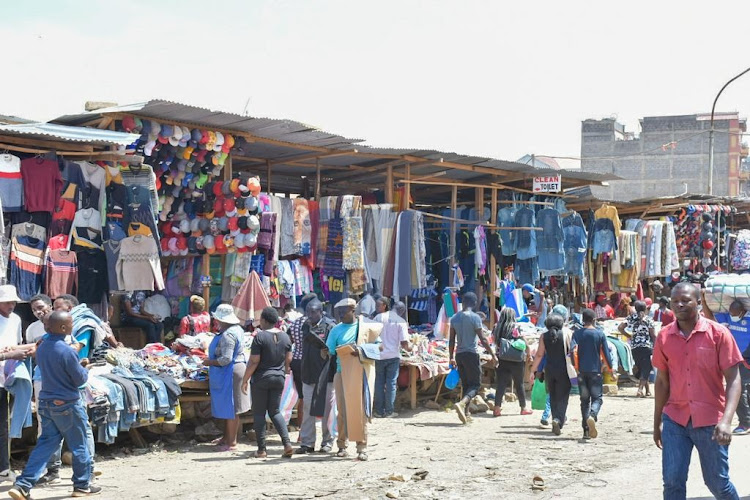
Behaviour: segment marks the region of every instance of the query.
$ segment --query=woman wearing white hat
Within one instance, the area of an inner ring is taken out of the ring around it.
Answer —
[[[208,350],[208,359],[204,360],[203,364],[209,367],[209,384],[211,403],[212,417],[226,420],[223,437],[216,443],[221,451],[232,451],[237,449],[237,436],[240,424],[238,415],[250,410],[250,402],[248,396],[241,391],[241,383],[246,367],[246,361],[243,349],[244,331],[240,325],[241,321],[235,314],[232,306],[228,304],[220,304],[212,315],[218,324],[219,331],[210,344]]]

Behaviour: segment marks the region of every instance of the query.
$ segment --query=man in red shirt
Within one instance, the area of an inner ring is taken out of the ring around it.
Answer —
[[[661,322],[662,326],[665,327],[672,323],[675,320],[673,312],[669,308],[669,298],[663,296],[658,299],[659,304],[659,308],[654,312],[653,317],[654,321]]]
[[[728,448],[732,438],[731,421],[736,409],[741,391],[741,382],[738,365],[742,357],[733,336],[724,326],[700,316],[698,308],[701,301],[698,288],[689,283],[679,283],[672,291],[672,308],[677,320],[661,330],[656,341],[653,356],[653,364],[658,370],[655,386],[654,441],[662,450],[662,469],[665,500],[686,499],[686,485],[692,449],[697,447],[705,484],[717,499],[739,499],[736,489],[729,479]]]

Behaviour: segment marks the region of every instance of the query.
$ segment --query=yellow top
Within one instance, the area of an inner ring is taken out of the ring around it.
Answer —
[[[147,225],[139,223],[130,223],[128,229],[128,236],[140,235],[147,236],[153,236],[151,229]]]
[[[618,214],[617,208],[605,203],[599,209],[595,211],[595,219],[606,218],[612,220],[615,231],[615,237],[619,239],[621,223]]]

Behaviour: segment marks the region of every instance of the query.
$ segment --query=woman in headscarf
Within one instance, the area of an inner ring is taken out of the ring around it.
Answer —
[[[525,359],[529,353],[527,348],[521,361],[498,360],[498,365],[496,371],[496,386],[494,416],[497,417],[501,416],[501,409],[506,389],[512,381],[521,409],[520,415],[529,415],[534,413],[526,408],[526,399],[524,387],[524,376]],[[493,331],[493,335],[497,352],[499,352],[503,339],[512,342],[521,340],[516,325],[515,310],[504,306],[500,314],[500,318]]]
[[[225,420],[224,436],[216,443],[221,451],[232,451],[236,449],[237,443],[237,436],[240,425],[239,414],[250,411],[250,400],[241,390],[241,384],[246,365],[246,361],[243,347],[244,331],[240,325],[241,321],[235,314],[232,306],[228,304],[220,304],[212,315],[218,326],[218,333],[213,339],[208,348],[208,358],[203,361],[204,366],[209,366],[209,386],[211,401],[211,408],[213,417]]]
[[[568,375],[566,358],[569,350],[569,343],[563,330],[564,321],[563,316],[554,312],[547,318],[545,325],[547,329],[541,336],[539,345],[531,371],[531,379],[542,378],[542,374],[538,369],[544,357],[544,379],[546,383],[552,418],[552,430],[555,435],[559,435],[566,419],[566,413],[571,387],[571,382]]]
[[[180,322],[179,335],[181,337],[187,335],[193,336],[202,333],[210,332],[211,328],[211,319],[209,314],[205,310],[205,302],[204,298],[198,295],[192,295],[190,298],[190,314],[182,318]]]
[[[254,427],[258,448],[255,454],[256,458],[267,458],[265,435],[267,413],[280,436],[284,447],[283,457],[290,457],[294,454],[285,419],[280,409],[280,403],[285,381],[285,376],[289,373],[292,360],[292,344],[288,335],[275,326],[279,319],[278,312],[272,307],[265,307],[261,313],[260,328],[252,343],[250,360],[242,382],[242,392],[248,394],[248,382],[252,380],[252,405],[254,420]]]
[[[615,314],[615,318],[626,318],[630,316],[635,313],[635,309],[631,305],[631,298],[627,297],[622,297],[619,302]]]

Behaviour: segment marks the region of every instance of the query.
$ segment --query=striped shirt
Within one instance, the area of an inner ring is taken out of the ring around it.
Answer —
[[[47,252],[45,266],[45,288],[46,292],[52,299],[64,294],[73,294],[75,289],[77,292],[78,274],[78,268],[76,254],[75,252],[66,250],[51,250]]]
[[[21,235],[17,235],[11,242],[10,266],[11,278],[10,283],[16,286],[19,297],[23,300],[27,301],[40,291],[42,282],[42,274],[44,266],[44,251],[45,243],[43,239],[37,239],[29,236]]]

